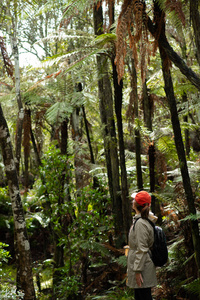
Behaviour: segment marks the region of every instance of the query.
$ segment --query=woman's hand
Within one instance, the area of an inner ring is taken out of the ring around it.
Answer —
[[[135,276],[137,285],[139,286],[137,287],[141,287],[143,282],[143,279],[141,273],[136,273]]]

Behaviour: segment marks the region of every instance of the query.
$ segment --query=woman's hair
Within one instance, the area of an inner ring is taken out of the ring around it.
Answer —
[[[137,201],[136,203],[137,209],[141,214],[141,217],[144,219],[148,219],[150,208],[149,209],[149,204],[147,203],[143,206],[138,205]]]

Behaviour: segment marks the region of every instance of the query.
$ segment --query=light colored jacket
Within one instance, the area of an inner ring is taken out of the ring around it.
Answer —
[[[139,288],[137,284],[136,285],[135,273],[141,273],[143,279],[143,283],[140,288],[147,288],[152,287],[157,285],[156,269],[150,257],[150,248],[152,247],[154,240],[154,231],[152,225],[146,220],[141,218],[136,222],[134,230],[132,224],[129,234],[129,250],[127,262],[127,273],[128,277],[127,284],[130,288]],[[154,222],[158,219],[152,213],[149,215],[149,219]],[[133,223],[134,224],[136,218],[142,217],[140,214],[134,218]]]

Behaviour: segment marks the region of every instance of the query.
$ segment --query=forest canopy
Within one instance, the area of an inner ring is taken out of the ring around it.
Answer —
[[[157,269],[159,284],[153,291],[154,299],[200,299],[199,277],[200,263],[200,233],[199,229],[200,197],[199,187],[200,179],[200,110],[199,101],[200,79],[200,5],[198,0],[86,0],[32,0],[1,0],[0,8],[0,177],[0,298],[13,299],[133,299],[131,291],[126,288],[126,259],[125,252],[133,216],[131,194],[141,190],[149,191],[152,200],[151,209],[158,217],[158,223],[166,233],[169,255],[168,263],[163,267]]]

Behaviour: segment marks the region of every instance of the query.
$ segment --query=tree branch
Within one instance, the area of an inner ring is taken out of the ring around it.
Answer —
[[[170,60],[178,67],[182,74],[186,76],[189,81],[199,90],[200,90],[200,78],[192,69],[188,67],[184,60],[176,53],[170,45],[166,37],[167,36],[160,35],[158,39],[158,42],[161,47],[165,50]],[[152,21],[148,16],[148,28],[151,34],[155,37],[156,33],[156,29],[152,22]]]

